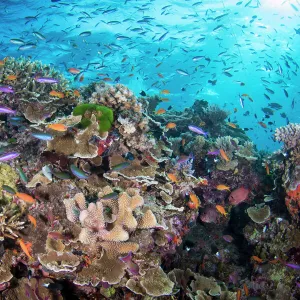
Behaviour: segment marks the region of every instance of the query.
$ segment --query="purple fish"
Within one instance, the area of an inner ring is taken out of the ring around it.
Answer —
[[[13,114],[14,114],[16,113],[17,112],[7,107],[1,106],[0,107],[0,113]]]
[[[224,235],[222,236],[225,241],[229,243],[231,243],[233,241],[233,237],[229,235]]]
[[[189,130],[190,130],[198,134],[203,135],[206,137],[207,137],[208,133],[203,131],[204,130],[199,127],[192,125],[190,125],[188,126]]]
[[[57,83],[60,81],[57,79],[45,77],[37,77],[33,78],[36,79],[34,80],[40,83],[48,83],[52,84]]]
[[[288,267],[292,268],[293,269],[300,270],[300,265],[293,264],[289,263],[284,264]]]
[[[215,151],[210,151],[206,154],[211,155],[215,155],[216,156],[220,154],[220,150],[213,150]]]
[[[19,156],[21,154],[17,152],[8,152],[10,153],[5,153],[1,155],[0,156],[0,162],[8,161],[13,159]]]
[[[14,93],[13,87],[6,85],[2,86],[0,86],[0,91],[4,93]]]

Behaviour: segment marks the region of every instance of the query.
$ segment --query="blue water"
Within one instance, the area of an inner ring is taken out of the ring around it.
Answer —
[[[241,128],[254,128],[246,132],[260,149],[275,150],[281,146],[272,140],[274,129],[290,122],[299,122],[300,114],[298,80],[298,71],[300,47],[300,35],[294,30],[300,28],[300,2],[296,0],[287,1],[279,0],[225,1],[146,1],[142,0],[86,1],[27,1],[1,1],[0,29],[1,43],[0,48],[2,56],[27,57],[52,65],[61,70],[74,86],[86,85],[105,77],[116,78],[120,75],[120,82],[128,86],[137,94],[143,90],[149,95],[157,94],[163,89],[170,89],[169,101],[159,105],[165,108],[171,105],[179,111],[192,105],[195,99],[204,99],[213,104],[217,104],[230,112],[230,121],[237,121]],[[263,120],[265,114],[260,109],[274,102],[282,105],[282,109],[275,111],[273,117]],[[84,79],[82,83],[74,82],[74,75],[68,74],[67,69],[72,67],[84,70]],[[26,43],[36,44],[35,48],[22,51],[17,49],[21,46],[10,42],[11,39],[21,39]],[[244,109],[240,105],[239,94],[248,94],[254,101],[245,98]],[[34,36],[32,32],[40,32],[46,40]],[[90,36],[79,36],[84,31],[91,31]],[[266,130],[258,124],[260,120],[267,124]],[[209,84],[207,80],[217,80],[216,86]],[[204,56],[201,60],[193,61],[194,56]],[[223,72],[227,68],[232,77],[228,77]],[[188,75],[178,74],[177,69],[185,71]],[[272,90],[274,94],[267,93],[265,86]],[[271,100],[267,100],[263,94],[270,96]],[[284,112],[287,118],[279,116]],[[289,93],[287,98],[283,89]],[[243,87],[237,81],[245,83]],[[270,83],[263,83],[262,78]]]

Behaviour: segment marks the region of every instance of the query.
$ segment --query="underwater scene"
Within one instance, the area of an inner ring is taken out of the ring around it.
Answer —
[[[81,300],[85,299],[166,300],[300,300],[300,95],[299,82],[300,46],[300,0],[102,0],[2,0],[0,4],[0,232],[0,300]]]

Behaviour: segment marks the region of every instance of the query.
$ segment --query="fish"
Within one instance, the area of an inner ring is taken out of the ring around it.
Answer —
[[[8,80],[13,81],[17,79],[17,76],[15,75],[8,75],[7,77],[6,75],[6,80]]]
[[[215,206],[218,212],[223,215],[225,216],[229,213],[226,212],[224,207],[220,205],[217,205]]]
[[[62,92],[57,91],[53,90],[51,91],[50,91],[49,95],[55,97],[57,97],[61,99],[65,97],[65,94]]]
[[[29,220],[33,225],[36,229],[37,221],[36,220],[32,215],[28,214],[27,216]]]
[[[78,35],[82,37],[87,37],[91,35],[91,31],[85,31],[83,32],[82,32]]]
[[[0,162],[3,162],[11,160],[16,158],[21,154],[17,152],[7,152],[9,153],[5,153],[1,155],[0,156]]]
[[[11,114],[15,114],[16,112],[16,111],[4,106],[0,106],[0,113]]]
[[[267,162],[265,162],[265,167],[267,176],[268,175],[270,175],[270,171],[269,166]]]
[[[166,127],[168,129],[172,129],[176,128],[176,123],[173,123],[171,122],[167,124]]]
[[[267,125],[264,123],[260,121],[261,122],[258,122],[259,125],[264,128],[267,128]]]
[[[128,162],[124,162],[113,166],[111,169],[114,171],[119,171],[124,169],[130,166],[131,164]]]
[[[243,288],[246,298],[247,297],[249,296],[249,290],[247,285],[245,284],[244,283]]]
[[[41,83],[45,83],[54,84],[59,83],[59,80],[54,78],[46,77],[36,77],[33,79],[37,82]]]
[[[14,195],[17,197],[27,203],[31,204],[35,204],[36,202],[36,200],[31,196],[25,193],[22,193],[18,192]]]
[[[52,181],[52,170],[50,166],[51,165],[46,165],[42,167],[42,172],[45,177],[51,181]]]
[[[29,259],[33,259],[34,258],[30,255],[29,251],[29,248],[22,239],[18,239],[19,244],[21,248]]]
[[[29,43],[22,45],[17,49],[20,51],[22,51],[36,48],[37,45],[33,43]]]
[[[211,151],[207,152],[207,155],[215,155],[216,156],[220,154],[220,150],[213,150],[215,151]]]
[[[70,173],[66,172],[52,171],[52,174],[56,177],[63,180],[71,179],[71,177]]]
[[[49,129],[61,132],[64,132],[68,130],[68,127],[66,125],[59,123],[55,123],[47,125],[47,129],[48,127]]]
[[[236,124],[229,122],[228,121],[227,125],[235,129],[237,128]]]
[[[236,296],[236,300],[241,300],[242,295],[242,291],[243,290],[239,289],[238,288]]]
[[[246,200],[247,200],[248,196],[250,192],[250,190],[246,188],[242,187],[239,188],[234,190],[233,190],[229,196],[229,203],[232,205],[237,205]]]
[[[166,110],[162,108],[158,109],[155,113],[155,114],[160,115],[166,113]]]
[[[226,190],[230,191],[230,187],[227,186],[223,184],[220,184],[216,186],[216,189],[220,191],[222,191]]]
[[[194,125],[189,125],[188,128],[189,130],[196,133],[200,135],[204,135],[206,138],[208,135],[209,134],[201,129],[201,128]]]
[[[7,85],[4,85],[0,86],[0,92],[7,93],[14,93],[14,90],[12,86]]]
[[[70,239],[71,238],[67,235],[65,235],[59,232],[53,231],[50,232],[49,231],[47,236],[52,239],[57,240],[66,240],[66,241]]]
[[[82,72],[82,71],[76,68],[70,68],[69,67],[68,72],[74,75],[76,75]]]
[[[251,259],[255,261],[260,264],[263,263],[263,260],[257,256],[251,256]]]
[[[28,183],[28,179],[26,175],[22,169],[22,168],[18,166],[18,167],[15,168],[18,170],[19,175],[21,179],[24,183]]]
[[[189,194],[190,201],[192,205],[193,208],[194,206],[194,209],[198,209],[200,206],[200,201],[196,194],[192,193]]]
[[[32,136],[38,139],[46,141],[49,141],[54,139],[54,136],[52,134],[48,133],[40,132],[36,132],[38,133],[31,133]]]
[[[231,161],[230,160],[226,153],[223,149],[220,149],[220,154],[223,159],[227,162]]]
[[[300,270],[300,265],[296,264],[289,263],[285,263],[285,267],[286,266],[293,269],[298,270]]]
[[[73,164],[70,167],[70,169],[73,175],[78,178],[81,179],[86,179],[90,176],[89,175],[77,167]]]
[[[14,189],[7,185],[2,185],[2,189],[7,192],[13,195],[17,194],[16,193],[16,191]]]
[[[288,99],[289,95],[287,91],[286,90],[286,89],[283,89],[285,95]]]
[[[223,235],[222,237],[226,242],[230,243],[234,240],[232,236],[230,235]]]
[[[26,43],[22,40],[20,39],[16,39],[12,38],[14,39],[10,39],[10,43],[18,45],[23,45]]]
[[[41,40],[46,40],[46,37],[42,34],[40,32],[34,31],[33,34],[34,36]]]
[[[177,176],[175,174],[171,173],[167,173],[167,176],[172,182],[177,183],[178,181]]]
[[[244,108],[244,100],[240,95],[239,99],[241,107]]]
[[[148,95],[143,91],[142,92],[141,90],[140,95],[144,97]]]
[[[170,91],[166,89],[163,90],[159,93],[164,94],[170,94]]]
[[[80,97],[80,92],[78,90],[74,90],[73,92],[75,97]]]
[[[185,76],[189,76],[189,72],[188,74],[186,71],[179,69],[177,69],[176,72],[181,75]]]
[[[103,201],[104,200],[117,199],[119,195],[119,194],[115,192],[111,192],[111,193],[104,195],[106,196],[100,197]]]

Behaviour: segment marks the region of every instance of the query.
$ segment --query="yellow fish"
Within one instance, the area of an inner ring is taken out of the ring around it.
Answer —
[[[230,191],[230,188],[228,186],[221,184],[219,186],[218,184],[216,188],[218,189],[216,190],[224,191],[222,190],[226,190]]]

